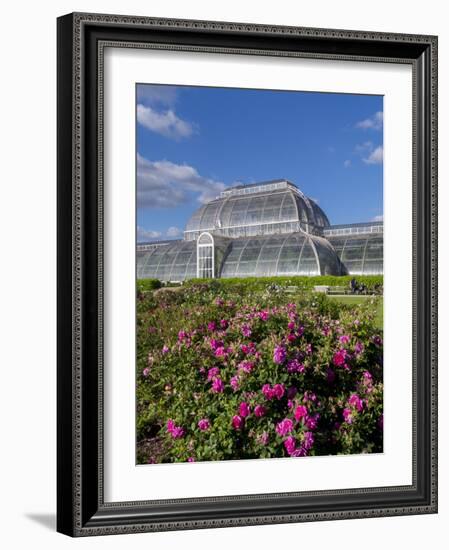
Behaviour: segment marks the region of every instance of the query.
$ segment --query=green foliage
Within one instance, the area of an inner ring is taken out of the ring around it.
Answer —
[[[151,291],[162,287],[162,284],[160,280],[156,279],[141,279],[137,280],[137,287],[138,291],[143,292]]]
[[[374,325],[377,298],[367,298],[361,305],[342,304],[323,295],[307,292],[289,295],[281,285],[258,285],[258,279],[199,281],[180,288],[142,294],[137,301],[137,429],[139,462],[174,462],[314,455],[343,454],[382,451],[382,332]],[[297,419],[297,407],[304,407],[304,415]],[[292,423],[291,432],[286,431],[286,420]],[[249,407],[249,412],[241,409],[243,403]]]
[[[222,289],[232,287],[244,287],[250,290],[261,290],[274,285],[281,287],[297,287],[302,290],[311,290],[316,286],[323,285],[345,287],[349,289],[350,282],[353,278],[359,284],[363,284],[370,293],[382,294],[383,288],[383,275],[373,275],[371,276],[316,276],[264,277],[233,278],[208,280],[196,279],[191,279],[184,284],[187,286],[194,286],[203,283],[213,283],[215,289]]]

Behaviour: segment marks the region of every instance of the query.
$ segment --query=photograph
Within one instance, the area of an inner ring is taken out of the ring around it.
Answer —
[[[175,85],[141,82],[135,85],[136,180],[122,183],[136,188],[136,465],[235,460],[311,458],[320,456],[383,453],[383,230],[384,224],[383,155],[383,95]]]
[[[314,542],[321,525],[364,519],[438,514],[437,345],[438,35],[407,27],[402,14],[368,24],[322,20],[321,11],[314,24],[302,16],[280,19],[278,7],[256,22],[207,18],[207,12],[175,17],[74,12],[57,17],[57,532],[73,537],[169,532],[267,525],[309,523]],[[336,542],[332,531],[324,545]]]

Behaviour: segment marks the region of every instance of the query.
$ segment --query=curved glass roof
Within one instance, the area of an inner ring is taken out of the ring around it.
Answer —
[[[327,239],[333,247],[350,275],[379,275],[383,274],[383,238],[382,234],[367,234],[365,235],[327,236]]]
[[[291,275],[339,275],[347,273],[333,248],[326,239],[300,232],[283,235],[274,235],[233,239],[214,238],[214,249],[216,269],[215,277],[233,277]],[[155,278],[166,281],[179,281],[197,277],[197,241],[178,241],[173,244],[139,252],[137,258],[137,278]]]
[[[235,239],[231,243],[229,253],[225,259],[219,277],[236,277],[290,275],[339,275],[344,273],[338,257],[333,249],[325,239],[299,232],[285,235],[275,235]]]
[[[317,228],[328,227],[329,221],[323,211],[315,202],[304,195],[295,186],[285,181],[283,187],[279,181],[278,188],[273,188],[273,183],[267,190],[262,186],[255,187],[252,193],[242,194],[240,189],[231,194],[232,190],[223,192],[222,196],[200,207],[191,217],[187,223],[185,233],[201,231],[223,232],[227,229],[242,227],[252,227],[269,224],[280,224],[288,222],[300,222],[301,227],[307,231],[312,232]]]
[[[192,241],[177,241],[172,244],[156,247],[152,250],[139,252],[137,255],[137,279],[154,278],[165,281],[181,281],[187,279],[196,277],[197,265],[196,242]]]

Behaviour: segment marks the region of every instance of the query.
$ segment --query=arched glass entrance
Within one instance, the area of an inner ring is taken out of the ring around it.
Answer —
[[[214,257],[214,240],[210,233],[204,232],[199,237],[197,243],[197,278],[214,278],[215,274]]]

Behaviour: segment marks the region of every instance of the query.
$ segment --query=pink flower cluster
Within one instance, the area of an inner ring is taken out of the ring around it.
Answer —
[[[210,429],[211,425],[210,422],[208,418],[204,418],[198,421],[198,428],[202,431],[206,431]]]
[[[250,407],[248,403],[244,402],[241,402],[239,406],[239,415],[244,418],[249,416],[250,414]]]
[[[159,374],[154,365],[162,365],[168,374],[164,380],[164,393],[169,408],[166,415],[177,419],[181,425],[169,418],[166,428],[167,434],[180,443],[170,442],[172,458],[192,461],[209,456],[253,456],[259,445],[271,445],[262,451],[262,456],[287,456],[296,457],[325,452],[334,444],[338,451],[349,452],[359,444],[357,438],[345,434],[372,433],[382,425],[381,409],[381,352],[375,348],[382,346],[382,339],[371,332],[364,315],[359,329],[351,316],[334,319],[309,309],[299,311],[294,304],[260,308],[244,303],[234,311],[229,311],[230,304],[217,297],[215,304],[224,308],[219,311],[215,309],[212,316],[205,317],[202,310],[190,314],[199,320],[194,330],[190,324],[165,344],[156,344],[147,367],[143,364],[139,383],[151,385],[151,380]],[[187,353],[183,365],[194,364],[193,376],[186,375],[186,388],[180,387],[171,374],[172,358],[183,352]],[[230,441],[217,445],[213,425],[220,426],[219,417],[226,415]],[[184,407],[182,417],[174,407],[179,398]],[[360,415],[366,415],[367,422],[356,422]],[[314,388],[317,394],[305,388]]]
[[[346,349],[341,349],[334,353],[333,358],[332,360],[334,365],[338,367],[345,367],[346,363],[347,351]]]
[[[363,408],[363,400],[356,394],[351,394],[351,395],[348,400],[348,404],[353,407],[358,411],[356,412],[361,412]]]
[[[238,368],[239,372],[243,372],[249,374],[254,368],[254,362],[253,362],[245,360],[238,365]]]
[[[308,452],[312,447],[314,443],[314,436],[312,432],[308,431],[303,433],[303,438],[301,443],[299,447],[297,447],[297,440],[292,436],[287,437],[284,441],[284,446],[289,456],[298,457],[307,456]]]
[[[285,388],[283,384],[276,384],[272,387],[268,384],[264,384],[261,391],[262,391],[267,400],[268,400],[276,399],[281,400],[285,393]]]
[[[209,381],[213,380],[216,377],[220,375],[220,369],[217,367],[213,367],[208,370],[207,379]]]
[[[257,316],[263,321],[267,321],[270,315],[269,311],[267,310],[262,310],[257,313]]]
[[[299,373],[303,373],[305,369],[305,365],[298,360],[296,358],[289,361],[288,360],[287,367],[287,371],[290,373],[295,373],[295,372]]]
[[[281,345],[277,345],[274,349],[273,356],[273,362],[277,364],[282,364],[285,362],[287,355],[285,347]]]
[[[293,422],[290,418],[285,418],[285,419],[278,423],[277,423],[276,427],[276,431],[280,436],[284,436],[290,433],[293,429]]]
[[[223,381],[219,376],[215,376],[217,377],[214,377],[212,382],[211,391],[214,393],[220,393],[224,392],[225,386]]]
[[[245,423],[245,419],[250,415],[251,411],[250,405],[246,402],[241,402],[239,406],[238,414],[233,416],[232,421],[232,425],[235,430],[239,430],[243,429]]]
[[[249,344],[242,344],[240,347],[241,351],[246,355],[254,355],[256,352],[256,346],[254,342],[250,342]]]
[[[180,426],[176,426],[175,422],[171,419],[170,418],[167,422],[166,427],[168,433],[170,433],[173,439],[178,439],[182,438],[185,434],[185,432],[184,428]]]
[[[352,393],[347,402],[348,406],[343,410],[343,417],[344,421],[348,424],[352,424],[356,415],[362,412],[364,405],[364,401],[360,398],[358,394]]]
[[[240,416],[238,415],[234,415],[232,419],[232,425],[234,429],[239,430],[243,428],[244,424],[244,419]]]

